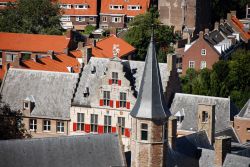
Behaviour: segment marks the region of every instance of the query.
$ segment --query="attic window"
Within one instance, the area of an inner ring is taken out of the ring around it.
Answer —
[[[88,5],[86,4],[79,4],[75,5],[75,8],[78,9],[87,9],[88,7]]]
[[[110,9],[115,10],[122,10],[123,8],[123,6],[121,5],[110,5]]]
[[[142,123],[141,126],[141,140],[148,140],[148,124]]]
[[[208,121],[208,112],[204,111],[202,113],[202,121],[203,123],[207,123]]]
[[[96,67],[94,66],[92,66],[91,71],[91,72],[93,75],[96,71]]]
[[[139,5],[128,5],[127,8],[127,10],[140,10],[141,8],[141,6]]]
[[[206,49],[202,49],[201,51],[201,55],[204,56],[206,55]]]
[[[88,97],[89,95],[89,88],[87,86],[84,91],[84,97]]]
[[[23,105],[24,110],[25,109],[29,109],[29,102],[24,102]]]

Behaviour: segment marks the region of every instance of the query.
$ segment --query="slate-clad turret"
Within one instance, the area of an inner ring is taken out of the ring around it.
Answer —
[[[164,98],[162,85],[159,67],[156,55],[156,51],[155,46],[154,37],[152,34],[150,43],[147,52],[145,63],[144,71],[139,91],[139,96],[138,94],[137,100],[134,107],[130,113],[132,117],[137,118],[141,118],[155,120],[166,120],[171,114],[168,108]]]

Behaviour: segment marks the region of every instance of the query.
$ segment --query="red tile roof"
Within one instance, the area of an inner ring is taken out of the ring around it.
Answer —
[[[116,35],[112,35],[109,37],[105,38],[100,41],[96,43],[96,47],[93,47],[92,45],[92,54],[94,57],[107,58],[112,58],[113,56],[113,46],[114,44],[119,45],[120,53],[119,51],[119,56],[120,58],[125,56],[135,51],[136,49],[132,46],[122,39],[115,36]]]
[[[74,51],[70,51],[70,53],[73,57],[78,58],[82,58],[83,55],[81,54],[83,54],[81,50],[72,50]]]
[[[79,4],[87,4],[88,6],[88,8],[86,9],[75,9],[74,7],[70,9],[63,9],[63,15],[82,15],[93,16],[97,16],[97,0],[58,0],[58,3],[63,4],[72,4],[70,5]]]
[[[65,67],[72,67],[74,72],[77,73],[81,72],[80,71],[80,64],[77,59],[69,56],[65,54],[60,54],[62,55],[58,55],[56,56],[58,60],[60,60],[62,64],[64,64]]]
[[[104,14],[124,14],[128,16],[134,16],[145,13],[149,8],[149,6],[150,0],[115,0],[117,1],[111,0],[102,0],[101,5],[101,13]],[[141,7],[141,9],[139,10],[128,10],[127,6],[129,5],[140,5]],[[122,5],[123,7],[123,9],[121,10],[114,10],[110,9],[110,5]]]
[[[245,31],[244,29],[244,25],[234,16],[232,16],[231,19],[233,23],[238,29],[240,32],[244,37],[245,38],[249,40],[250,40],[250,31]]]
[[[65,37],[66,36],[50,35],[31,34],[15,33],[10,33],[0,32],[0,50],[18,51],[37,52],[41,52],[45,53],[49,51],[50,50],[52,50],[57,53],[63,53],[64,49],[68,47],[70,39]]]

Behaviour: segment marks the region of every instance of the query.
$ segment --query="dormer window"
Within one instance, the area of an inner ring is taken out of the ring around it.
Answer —
[[[74,8],[79,9],[88,9],[88,5],[86,4],[78,4],[74,6],[76,7]]]
[[[141,6],[139,5],[128,5],[127,8],[127,10],[140,10],[141,8]]]
[[[204,111],[202,113],[202,123],[207,123],[208,121],[208,112]]]
[[[93,66],[91,68],[91,72],[93,75],[96,71],[96,68],[97,67]]]
[[[69,4],[62,4],[58,6],[61,8],[64,9],[71,9],[71,5]]]
[[[118,84],[118,73],[116,72],[112,72],[112,84]]]
[[[141,140],[146,140],[144,141],[148,140],[148,124],[142,123],[141,126]]]
[[[27,102],[26,100],[23,104],[23,108],[26,109],[30,109],[29,104],[28,100]]]
[[[84,97],[88,97],[89,95],[89,88],[87,86],[84,91]]]
[[[122,10],[123,8],[123,6],[121,5],[110,5],[110,9],[115,10]]]
[[[177,125],[179,125],[183,122],[185,114],[184,111],[184,109],[181,110],[183,111],[179,111],[174,115],[177,119]]]

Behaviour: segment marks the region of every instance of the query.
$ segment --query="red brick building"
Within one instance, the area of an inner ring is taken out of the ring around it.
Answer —
[[[219,60],[220,54],[219,52],[204,39],[204,35],[202,31],[201,33],[200,31],[199,38],[188,46],[185,47],[185,51],[183,56],[182,59],[182,74],[185,75],[188,68],[194,68],[195,70],[199,70],[204,68],[208,68],[211,69],[213,64]]]
[[[143,14],[148,10],[150,1],[148,0],[142,0],[144,1],[138,0],[127,0],[129,1],[123,0],[115,0],[117,1],[109,0],[102,0],[101,4],[100,21],[99,26],[102,28],[121,28],[119,29],[126,27],[126,24],[136,16],[136,15]]]

